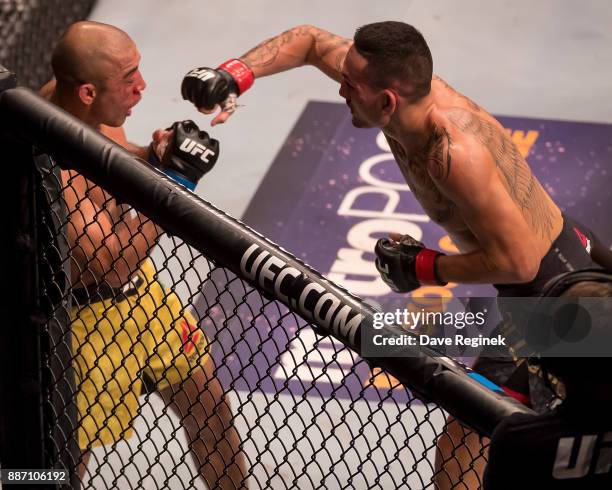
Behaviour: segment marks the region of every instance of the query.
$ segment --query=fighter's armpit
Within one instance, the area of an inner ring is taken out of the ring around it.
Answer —
[[[437,189],[448,199],[457,206],[461,208],[464,215],[469,215],[485,204],[489,190],[495,177],[495,166],[488,151],[474,136],[463,133],[447,121],[444,113],[434,118],[436,129],[430,143],[431,147],[427,164],[427,170]]]
[[[434,181],[441,182],[445,181],[450,174],[452,162],[452,139],[449,133],[445,127],[436,127],[429,143],[430,147],[428,152],[429,156],[427,163],[427,171]]]

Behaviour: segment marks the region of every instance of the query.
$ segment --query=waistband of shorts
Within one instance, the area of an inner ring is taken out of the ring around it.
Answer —
[[[139,275],[135,275],[127,284],[119,288],[115,288],[105,283],[88,286],[81,288],[74,288],[72,291],[72,298],[79,306],[110,300],[116,303],[123,301],[132,296],[136,295],[140,286],[145,282]]]
[[[559,248],[562,249],[573,244],[568,244],[568,238],[573,226],[576,224],[575,221],[562,212],[562,219],[563,221],[562,228],[559,234],[551,244],[548,250],[542,259],[538,273],[532,281],[526,283],[512,284],[492,284],[498,290],[499,296],[538,296],[542,286],[551,278],[544,278],[540,277],[540,273],[542,264],[552,251]]]
[[[562,251],[575,246],[577,236],[576,232],[579,232],[587,238],[592,240],[593,238],[591,230],[575,220],[564,213],[562,213],[563,223],[562,231],[552,244],[549,250],[559,249]]]

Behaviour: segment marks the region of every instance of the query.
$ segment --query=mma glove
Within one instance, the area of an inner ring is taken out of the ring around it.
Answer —
[[[172,130],[172,135],[160,161],[152,146],[149,147],[149,163],[162,171],[178,183],[193,191],[201,177],[207,173],[214,167],[219,155],[219,142],[215,139],[210,137],[207,132],[201,131],[193,121],[187,120],[174,123],[168,130]]]
[[[375,264],[384,282],[395,292],[402,293],[413,291],[423,285],[433,284],[438,285],[446,285],[438,277],[436,271],[436,261],[437,257],[444,254],[438,251],[428,249],[420,242],[408,235],[403,235],[397,244],[386,238],[378,239],[375,248],[376,259]]]
[[[236,107],[236,98],[250,88],[254,81],[254,76],[252,71],[245,63],[238,59],[232,59],[222,64],[216,69],[205,67],[196,68],[186,74],[181,85],[181,91],[183,99],[191,101],[198,108],[212,109],[217,105],[221,106],[225,112],[233,112]]]

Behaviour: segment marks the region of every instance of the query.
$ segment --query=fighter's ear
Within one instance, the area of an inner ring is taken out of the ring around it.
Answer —
[[[91,83],[84,83],[78,86],[78,96],[82,103],[88,106],[92,104],[95,99],[97,95],[97,89],[95,85]]]
[[[398,97],[395,91],[388,89],[382,91],[381,105],[381,109],[384,115],[388,117],[392,116],[395,111],[397,107],[398,101]]]

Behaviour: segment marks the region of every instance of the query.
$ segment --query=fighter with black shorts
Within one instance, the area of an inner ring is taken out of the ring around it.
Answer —
[[[515,303],[509,302],[504,303],[504,298],[527,297],[536,297],[540,295],[546,283],[560,274],[582,269],[597,267],[591,256],[592,247],[599,242],[593,232],[563,213],[563,227],[561,232],[552,244],[546,255],[542,258],[537,275],[532,281],[520,284],[495,284],[498,293],[498,305],[500,312],[511,320],[501,325],[501,331],[509,337],[523,338],[521,334],[515,334],[507,329],[515,329],[517,324],[526,324],[528,311],[516,311]],[[552,404],[557,397],[555,391],[556,379],[545,378],[539,369],[528,365],[525,359],[518,359],[511,350],[501,357],[486,353],[477,359],[473,367],[477,371],[500,386],[508,393],[540,413],[550,409]]]
[[[187,73],[182,84],[182,95],[204,113],[218,112],[211,124],[223,123],[235,113],[237,97],[243,95],[259,78],[307,65],[314,66],[340,84],[339,93],[349,107],[355,128],[380,128],[411,191],[429,217],[447,232],[460,253],[450,256],[428,248],[412,237],[395,233],[379,241],[374,251],[381,277],[395,292],[413,292],[423,285],[443,286],[449,283],[478,283],[499,284],[508,291],[536,293],[539,284],[564,267],[582,266],[589,258],[582,255],[586,247],[571,239],[572,222],[565,217],[538,180],[504,128],[491,114],[433,73],[433,58],[426,41],[416,28],[402,22],[388,21],[364,25],[356,30],[352,40],[310,25],[297,26],[260,43],[239,58],[225,62],[216,68],[200,67]],[[450,487],[460,480],[469,488],[479,485],[484,464],[482,445],[478,435],[468,436],[455,420],[450,419],[442,441],[438,443],[438,467],[433,480],[439,488]],[[507,374],[504,366],[497,366],[501,371],[494,379],[503,382]]]
[[[540,313],[542,309],[551,319],[557,317],[552,309],[560,308],[573,298],[588,298],[588,302],[580,303],[588,309],[590,331],[599,346],[599,352],[590,352],[594,357],[539,357],[537,364],[543,372],[557,377],[564,384],[566,395],[564,401],[552,411],[538,415],[514,414],[503,420],[496,428],[491,439],[488,464],[484,476],[484,490],[502,490],[522,487],[549,489],[612,489],[612,381],[610,377],[612,359],[610,355],[612,328],[612,275],[599,269],[595,271],[579,271],[566,273],[552,279],[542,296],[563,296],[564,302],[543,302],[535,308]]]

